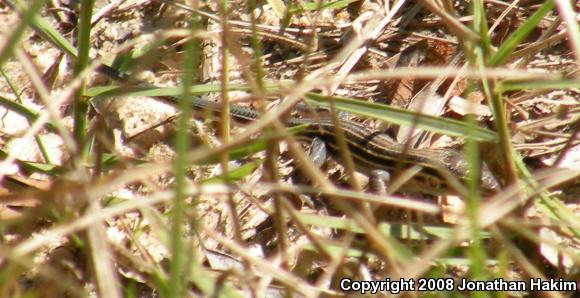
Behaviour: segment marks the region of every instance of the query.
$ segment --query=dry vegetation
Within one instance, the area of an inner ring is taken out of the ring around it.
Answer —
[[[380,295],[422,296],[577,297],[573,291],[535,291],[463,292],[456,289],[462,279],[528,281],[533,278],[577,282],[580,278],[580,143],[578,139],[580,108],[580,5],[571,1],[404,1],[235,1],[209,2],[157,0],[56,1],[0,1],[0,274],[0,297],[166,297],[339,297],[358,293],[341,291],[340,279],[371,280],[432,278],[444,286],[454,282],[454,291],[381,291]],[[489,166],[501,188],[487,191],[471,178],[446,176],[442,185],[417,178],[418,167],[395,167],[385,193],[371,189],[367,176],[354,171],[349,156],[332,156],[320,167],[307,158],[309,143],[298,142],[283,125],[285,117],[334,117],[340,110],[347,119],[391,136],[406,150],[462,150],[468,167]],[[212,118],[212,111],[192,114],[186,101],[196,95],[219,102],[227,101],[265,111],[257,121],[237,123],[224,114]],[[129,76],[121,82],[97,71],[102,62]],[[164,101],[169,94],[181,99],[180,103]]]

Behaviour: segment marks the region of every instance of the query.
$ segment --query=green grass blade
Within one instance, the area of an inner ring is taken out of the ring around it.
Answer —
[[[527,90],[548,90],[559,89],[576,88],[580,88],[580,79],[574,80],[564,80],[550,81],[520,81],[522,82],[508,80],[499,82],[495,89],[498,93],[503,93],[512,91]]]
[[[341,0],[337,1],[332,1],[324,2],[326,1],[318,2],[319,1],[313,2],[306,2],[301,6],[294,5],[290,7],[290,12],[297,13],[305,10],[310,11],[326,9],[341,9],[346,7],[350,4],[360,0]]]
[[[426,115],[404,110],[381,104],[373,103],[341,97],[335,96],[331,98],[337,109],[361,116],[373,118],[387,122],[405,126],[411,126],[416,125],[416,127],[430,131],[456,137],[471,138],[478,141],[490,141],[492,142],[496,140],[496,134],[489,130],[477,127],[473,131],[473,136],[466,133],[468,125],[461,121]],[[306,99],[313,104],[324,107],[329,107],[329,98],[319,94],[309,93]]]
[[[506,61],[516,48],[535,28],[545,15],[549,12],[554,8],[554,4],[552,0],[548,0],[542,4],[536,12],[521,26],[511,35],[507,39],[500,47],[497,52],[489,59],[488,64],[490,66],[497,66],[501,64]]]
[[[53,164],[36,162],[20,160],[17,159],[16,162],[21,168],[27,171],[41,173],[46,174],[52,176],[56,176],[64,170],[62,167]],[[8,157],[8,153],[0,149],[0,160]]]
[[[247,163],[236,168],[228,171],[227,176],[227,179],[224,178],[226,175],[213,177],[206,180],[202,183],[215,183],[222,184],[227,182],[231,183],[233,182],[237,182],[242,180],[252,173],[263,161],[261,159],[256,161]]]
[[[125,95],[154,97],[157,96],[171,96],[178,97],[182,92],[182,87],[168,87],[146,86],[101,86],[88,89],[84,94],[84,96],[93,97],[105,97]],[[221,84],[201,84],[199,85],[191,85],[189,89],[189,94],[194,96],[197,95],[202,95],[208,93],[220,92]],[[250,91],[251,87],[246,84],[228,84],[227,91]],[[269,83],[264,86],[267,91],[279,90],[279,85],[273,83]]]
[[[390,223],[384,222],[379,224],[379,229],[384,235],[400,239],[410,239],[414,240],[429,239],[446,239],[456,232],[456,228],[451,226],[422,225],[416,224],[410,224]],[[300,214],[300,219],[302,223],[323,228],[329,228],[348,231],[358,233],[362,233],[365,231],[362,228],[358,227],[355,221],[351,219],[311,214]],[[482,232],[481,235],[482,239],[486,239],[491,238],[491,234],[487,232]]]
[[[31,122],[37,121],[35,120],[39,118],[37,113],[18,103],[2,96],[0,96],[0,105],[11,111],[16,113],[25,118]],[[48,130],[54,131],[55,127],[49,123],[44,124]]]

